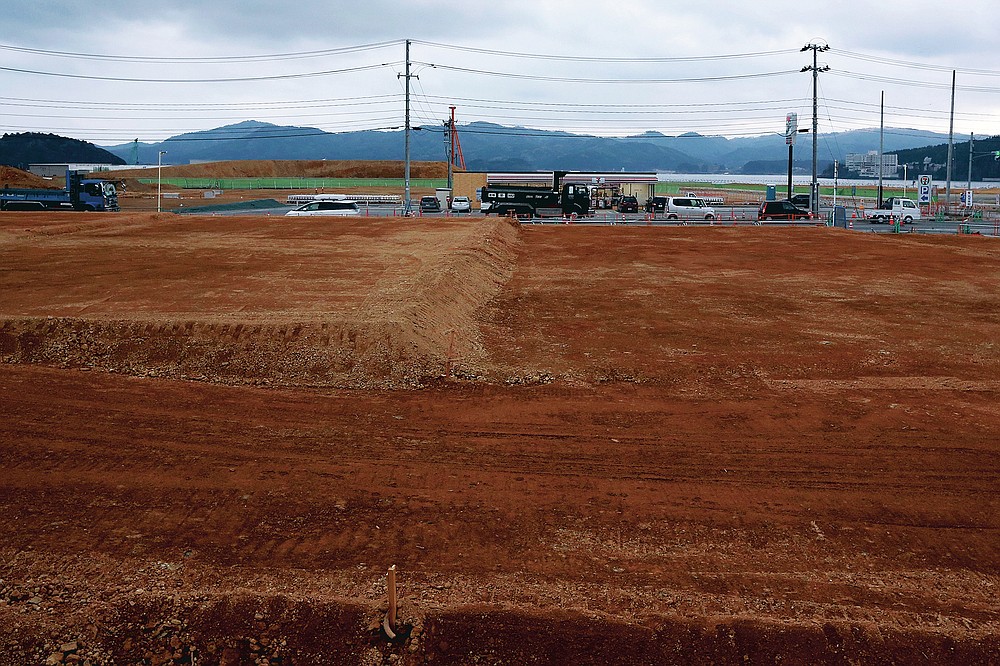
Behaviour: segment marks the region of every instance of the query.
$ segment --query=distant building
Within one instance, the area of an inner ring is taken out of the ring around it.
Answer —
[[[878,170],[879,158],[878,151],[871,150],[866,153],[851,153],[847,155],[845,168],[849,171],[858,173],[859,177],[869,177],[876,178],[880,175]],[[882,155],[882,177],[895,177],[899,167],[897,154],[891,153]]]

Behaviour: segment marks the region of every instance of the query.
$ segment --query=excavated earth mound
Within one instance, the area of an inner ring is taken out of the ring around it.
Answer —
[[[402,225],[392,218],[345,223],[283,221],[248,230],[246,220],[178,220],[172,217],[138,216],[123,226],[116,217],[85,225],[77,215],[51,215],[9,241],[7,253],[22,259],[39,247],[46,257],[33,271],[63,271],[75,284],[34,282],[32,290],[19,289],[12,280],[5,299],[6,311],[22,315],[0,319],[0,352],[6,362],[43,364],[69,368],[95,368],[134,375],[198,379],[216,382],[306,386],[375,387],[416,386],[427,379],[443,377],[452,357],[471,363],[483,353],[473,316],[511,275],[520,228],[498,219],[470,224]],[[78,243],[87,246],[104,259],[96,264],[79,256]],[[131,228],[142,234],[143,243],[132,243]],[[35,280],[28,273],[14,279]]]
[[[1000,247],[988,237],[861,234],[822,228],[662,228],[638,226],[515,225],[494,219],[344,219],[13,213],[0,215],[0,530],[0,664],[526,664],[896,663],[995,664],[1000,653],[1000,356]],[[396,566],[397,617],[389,627],[389,566]]]

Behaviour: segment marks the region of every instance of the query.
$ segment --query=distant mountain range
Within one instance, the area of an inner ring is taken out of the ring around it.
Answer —
[[[601,137],[477,122],[459,127],[459,137],[467,169],[475,171],[526,171],[563,169],[585,171],[659,171],[689,173],[787,173],[787,147],[781,135],[733,138],[688,133],[673,137],[654,131],[627,137]],[[25,169],[29,163],[67,163],[156,164],[159,151],[167,151],[163,164],[233,160],[403,160],[404,149],[403,130],[332,133],[309,127],[281,126],[254,120],[208,130],[178,135],[158,143],[133,142],[103,147],[46,133],[5,134],[0,140],[0,163]],[[879,131],[875,128],[819,135],[819,172],[829,171],[835,158],[843,163],[847,154],[878,149]],[[887,129],[884,134],[885,152],[900,152],[900,163],[923,160],[922,149],[947,142],[947,135],[911,129]],[[446,161],[443,127],[416,128],[411,133],[411,159],[415,161]],[[801,134],[794,151],[796,173],[811,173],[811,141],[808,134]],[[967,143],[956,143],[956,155],[968,155]],[[986,163],[978,154],[988,144],[976,142],[977,165]],[[932,161],[940,163],[937,147]]]
[[[688,173],[785,173],[787,169],[787,147],[781,135],[733,138],[686,133],[676,137],[650,131],[636,136],[610,138],[476,122],[458,127],[459,138],[467,169],[475,171],[521,171],[562,169],[586,171],[668,171]],[[156,164],[158,151],[167,150],[163,164],[183,164],[200,161],[271,159],[276,160],[399,160],[404,158],[403,130],[329,133],[314,128],[276,125],[251,120],[210,130],[179,135],[158,143],[127,143],[104,148],[129,163]],[[879,138],[878,128],[819,135],[820,169],[825,169],[835,158],[843,161],[847,154],[878,149]],[[447,160],[442,126],[414,129],[411,133],[411,160]],[[884,131],[885,152],[947,142],[947,134],[899,128]],[[795,169],[805,173],[811,170],[811,139],[802,133],[795,148]]]

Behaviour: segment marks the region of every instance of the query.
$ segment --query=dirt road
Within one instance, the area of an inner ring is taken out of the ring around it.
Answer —
[[[289,220],[138,215],[0,215],[0,458],[4,467],[0,496],[0,663],[273,663],[996,663],[1000,640],[1000,407],[1000,246],[984,238],[865,235],[822,229],[587,227],[516,227],[498,220]],[[399,567],[399,636],[391,642],[380,628],[387,609],[386,569]]]

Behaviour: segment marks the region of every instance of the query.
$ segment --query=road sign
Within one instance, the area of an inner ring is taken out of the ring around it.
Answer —
[[[920,184],[918,187],[918,203],[922,205],[925,204],[930,204],[931,200],[931,186],[929,185]]]

